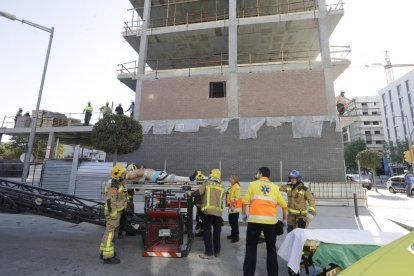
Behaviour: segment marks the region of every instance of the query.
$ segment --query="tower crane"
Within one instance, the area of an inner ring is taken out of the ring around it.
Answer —
[[[393,68],[396,67],[414,67],[414,64],[392,64],[389,57],[388,51],[385,51],[385,64],[378,63],[374,63],[369,65],[365,65],[365,67],[382,66],[385,70],[386,75],[387,83],[388,84],[394,81],[394,75]]]

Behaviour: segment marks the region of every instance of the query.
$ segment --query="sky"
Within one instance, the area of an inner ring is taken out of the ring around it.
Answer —
[[[73,0],[69,1],[49,0],[0,0],[0,10],[14,14],[20,19],[25,19],[47,27],[54,27],[55,31],[40,109],[64,113],[81,113],[87,102],[92,101],[95,111],[107,101],[123,104],[125,109],[136,94],[117,79],[117,64],[136,60],[138,56],[121,35],[124,22],[131,20],[131,13],[127,10],[133,7],[128,0]],[[335,94],[345,89],[347,98],[378,95],[378,91],[387,85],[385,71],[381,66],[365,68],[367,64],[379,63],[384,64],[384,51],[388,50],[392,64],[414,63],[414,38],[411,19],[414,8],[414,1],[407,0],[380,1],[376,0],[349,0],[344,2],[345,13],[330,39],[331,46],[350,46],[351,52],[348,56],[352,64],[335,82]],[[4,116],[14,116],[18,108],[22,107],[25,112],[35,109],[49,38],[48,33],[19,22],[0,17],[0,127]],[[409,68],[394,68],[395,79],[413,69]],[[340,0],[327,0],[328,3],[336,3]]]

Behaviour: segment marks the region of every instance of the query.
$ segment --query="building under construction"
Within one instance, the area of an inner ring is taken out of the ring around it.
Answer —
[[[349,51],[348,47],[334,47],[329,44],[329,38],[344,13],[341,0],[330,3],[324,0],[130,0],[132,6],[130,18],[125,22],[123,36],[138,54],[138,60],[119,65],[118,79],[135,92],[136,108],[135,116],[143,125],[144,139],[140,149],[134,153],[121,156],[121,160],[144,164],[155,169],[162,169],[179,174],[191,173],[196,167],[205,171],[221,166],[225,178],[231,174],[239,175],[243,181],[252,179],[258,167],[267,165],[272,171],[271,179],[285,181],[288,170],[299,169],[306,181],[344,181],[343,147],[340,127],[337,123],[333,82],[350,64],[346,57]]]

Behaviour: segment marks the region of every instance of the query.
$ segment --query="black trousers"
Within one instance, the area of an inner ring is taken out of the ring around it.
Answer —
[[[87,111],[85,112],[84,121],[84,125],[87,126],[88,126],[92,115],[92,113]]]
[[[233,213],[228,215],[229,224],[231,228],[231,235],[233,238],[234,239],[239,239],[239,226],[238,222],[239,218],[239,213]]]
[[[205,251],[205,255],[211,255],[220,253],[221,246],[220,245],[220,236],[222,224],[222,218],[218,216],[203,214],[204,237]],[[213,232],[212,230],[213,227]]]
[[[267,253],[267,258],[266,262],[267,270],[267,274],[270,276],[274,276],[278,275],[278,266],[276,250],[276,241],[275,224],[248,223],[247,227],[246,238],[246,250],[244,262],[243,267],[244,276],[253,276],[255,273],[257,254],[257,248],[260,232],[263,231],[265,238]]]

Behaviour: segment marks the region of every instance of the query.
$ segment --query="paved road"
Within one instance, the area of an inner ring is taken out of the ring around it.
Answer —
[[[100,240],[104,231],[103,227],[84,223],[77,225],[40,216],[24,214],[0,214],[0,242],[2,250],[0,250],[0,275],[37,275],[41,276],[50,275],[120,275],[124,276],[131,275],[191,275],[204,276],[227,275],[242,275],[242,266],[244,255],[246,226],[241,226],[241,242],[232,245],[225,237],[229,234],[229,226],[224,226],[222,233],[222,255],[213,261],[203,260],[197,256],[203,252],[204,245],[201,238],[196,238],[189,256],[185,258],[154,258],[141,256],[143,246],[140,237],[128,237],[118,242],[117,251],[121,260],[121,265],[103,265],[98,253]],[[258,251],[257,275],[266,275],[265,261],[266,257],[265,245],[260,243]],[[286,275],[287,267],[285,262],[279,258],[280,275]],[[277,242],[278,247],[283,239]]]

